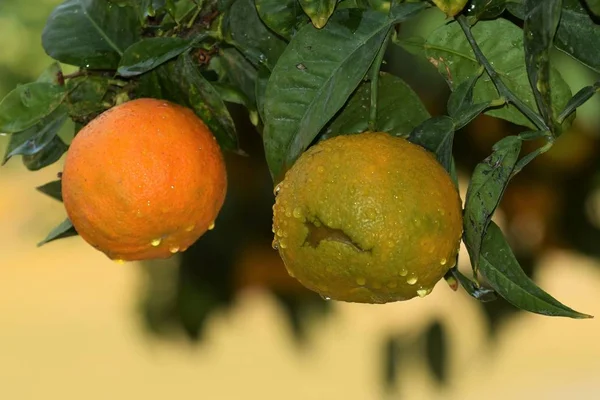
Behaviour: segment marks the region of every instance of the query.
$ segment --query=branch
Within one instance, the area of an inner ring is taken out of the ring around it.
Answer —
[[[484,68],[501,96],[505,98],[508,102],[513,104],[519,111],[533,122],[539,130],[548,131],[549,128],[541,116],[530,108],[522,101],[503,83],[498,74],[493,68],[477,44],[466,19],[463,15],[459,15],[456,19],[464,33],[472,49],[477,60]]]

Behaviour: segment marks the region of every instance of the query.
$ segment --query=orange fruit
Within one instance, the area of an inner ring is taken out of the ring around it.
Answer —
[[[225,199],[227,180],[223,155],[211,131],[190,109],[162,100],[143,98],[124,103],[108,110],[86,125],[75,137],[66,156],[62,178],[62,191],[65,208],[74,227],[83,239],[112,259],[122,261],[166,258],[187,248],[212,227]]]
[[[359,134],[339,136],[319,142],[301,155],[275,190],[277,194],[274,207],[273,228],[275,235],[273,244],[278,250],[290,275],[296,277],[303,285],[329,299],[366,303],[383,303],[427,296],[434,286],[456,262],[462,234],[462,209],[459,194],[450,176],[431,153],[407,140],[384,133],[368,132]]]

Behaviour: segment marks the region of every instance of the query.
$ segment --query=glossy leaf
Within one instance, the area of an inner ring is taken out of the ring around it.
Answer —
[[[464,241],[470,256],[473,269],[477,271],[482,240],[494,212],[498,205],[515,167],[521,148],[521,139],[515,136],[508,136],[494,145],[492,154],[475,167],[466,196],[464,216]]]
[[[58,61],[83,68],[98,69],[115,69],[126,48],[139,39],[141,28],[134,8],[127,6],[121,7],[104,0],[66,0],[52,12],[42,33],[42,44],[47,54]]]
[[[228,13],[226,28],[229,37],[228,41],[235,45],[255,66],[262,65],[266,66],[269,70],[273,69],[279,57],[286,47],[285,41],[268,29],[259,17],[253,0],[236,0],[232,6]]]
[[[454,129],[457,130],[462,128],[470,122],[487,108],[490,106],[491,101],[480,102],[475,104],[473,102],[473,90],[476,83],[481,75],[478,73],[459,84],[450,95],[447,106],[449,115],[451,116],[454,121]]]
[[[220,77],[235,86],[242,91],[249,100],[253,108],[255,103],[255,84],[257,77],[257,70],[239,51],[233,48],[222,49],[220,56],[223,72]]]
[[[577,92],[569,101],[563,110],[558,117],[558,121],[559,123],[568,118],[578,107],[582,105],[588,100],[596,93],[600,92],[600,80],[593,85],[584,87]]]
[[[388,73],[380,73],[378,84],[377,113],[376,130],[390,133],[396,136],[407,137],[414,128],[430,117],[428,112],[415,92],[400,78]],[[324,139],[338,135],[364,132],[368,129],[371,86],[371,82],[363,82],[353,94],[342,110],[328,126],[321,139]],[[398,104],[402,104],[402,112],[398,112]]]
[[[176,61],[157,68],[159,91],[154,84],[154,93],[160,92],[160,97],[188,106],[210,127],[217,140],[222,147],[230,150],[237,149],[237,137],[233,120],[228,110],[219,94],[199,71],[188,54],[184,53]]]
[[[491,21],[480,21],[472,28],[472,32],[480,48],[501,79],[511,91],[527,105],[531,108],[535,108],[535,99],[529,83],[523,51],[523,34],[522,30],[507,20],[499,19]],[[458,24],[450,23],[439,28],[430,35],[425,45],[427,57],[445,78],[452,89],[476,74],[480,67],[469,44],[465,39],[462,30]],[[552,89],[552,110],[558,114],[564,107],[571,95],[570,89],[558,72],[552,69],[550,75],[550,81]],[[473,93],[473,103],[479,103],[497,100],[499,96],[497,90],[486,73],[477,81]],[[523,115],[511,104],[502,107],[486,110],[486,114],[513,122],[520,125],[535,128],[531,121]]]
[[[110,83],[109,78],[100,76],[82,76],[76,78],[70,79],[66,85],[69,93],[67,97],[66,103],[69,109],[69,115],[76,117],[88,117],[92,114],[99,113],[107,109],[110,106],[102,103],[109,89]]]
[[[390,26],[390,20],[382,13],[351,9],[338,11],[324,28],[319,30],[310,25],[305,26],[291,41],[274,69],[267,85],[264,108],[265,128],[263,136],[267,161],[273,177],[278,180],[285,171],[308,146],[324,126],[340,109],[364,77],[386,36]]]
[[[142,74],[151,70],[186,51],[191,46],[191,41],[176,37],[155,37],[153,38],[147,38],[133,44],[124,51],[123,56],[120,61],[117,73],[124,77],[130,77]]]
[[[495,291],[491,289],[482,286],[478,283],[468,278],[463,274],[455,267],[451,269],[451,273],[470,296],[482,302],[487,302],[496,300],[497,298]]]
[[[35,153],[28,155],[24,155],[22,159],[23,163],[28,170],[33,171],[37,171],[54,163],[60,159],[63,154],[67,151],[68,147],[58,136],[54,136],[45,146]]]
[[[302,8],[311,21],[314,26],[319,29],[324,27],[334,11],[336,6],[337,0],[298,0]]]
[[[450,172],[452,161],[452,152],[455,127],[452,118],[445,116],[436,116],[427,120],[413,130],[410,135],[409,140],[423,147],[436,155],[436,157],[445,169]]]
[[[263,122],[265,121],[264,112],[264,107],[265,95],[268,82],[270,75],[270,71],[265,67],[260,66],[257,71],[257,78],[255,84],[255,96],[257,109],[260,117]]]
[[[64,87],[55,85],[50,82],[33,82],[23,85],[18,86],[9,93],[0,103],[0,133],[12,133],[22,131],[31,127],[58,108],[66,96],[66,92]]]
[[[70,220],[68,218],[56,227],[47,235],[45,239],[38,243],[38,246],[41,246],[55,240],[68,237],[78,235]]]
[[[552,131],[556,131],[555,117],[552,107],[552,102],[550,80],[550,52],[553,46],[554,37],[560,21],[562,0],[549,0],[541,2],[537,0],[524,0],[525,9],[524,34],[525,56],[529,81],[541,116]]]
[[[40,192],[45,194],[50,197],[61,202],[63,201],[62,194],[62,182],[59,178],[59,180],[52,181],[45,184],[36,188]]]
[[[300,27],[308,22],[308,18],[299,4],[298,0],[255,0],[255,4],[258,14],[265,25],[278,34],[288,40],[294,35]]]
[[[493,19],[499,16],[504,12],[506,5],[507,0],[471,0],[465,11],[469,18],[473,22],[483,19]]]
[[[67,119],[68,116],[66,107],[61,107],[48,116],[43,119],[35,125],[24,131],[12,134],[8,143],[2,163],[3,166],[11,157],[18,155],[32,155],[38,153],[54,139]]]
[[[541,289],[523,272],[498,226],[492,222],[487,229],[482,245],[481,252],[480,272],[495,291],[513,305],[521,309],[535,313],[551,316],[560,316],[574,318],[590,318],[590,316],[573,310],[561,303]]]

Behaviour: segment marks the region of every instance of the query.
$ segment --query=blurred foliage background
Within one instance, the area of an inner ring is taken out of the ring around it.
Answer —
[[[138,318],[139,325],[160,340],[181,343],[182,336],[193,343],[205,340],[205,326],[212,317],[239,307],[238,298],[250,289],[272,294],[283,311],[287,332],[302,348],[311,346],[311,332],[335,316],[336,306],[303,288],[288,275],[276,252],[271,249],[271,206],[273,202],[272,185],[263,155],[261,141],[243,110],[234,108],[241,146],[249,157],[227,154],[229,181],[228,197],[214,229],[183,254],[170,260],[144,263],[139,270],[144,284],[138,296],[137,306],[139,313],[131,313],[130,319]],[[565,250],[596,258],[600,256],[600,98],[596,96],[580,109],[572,129],[558,140],[552,150],[539,158],[512,181],[502,202],[498,216],[522,266],[535,279],[541,260],[556,250]],[[40,31],[57,0],[24,1],[20,0],[1,0],[0,5],[0,97],[19,84],[33,79],[52,61],[43,52],[40,42]],[[384,387],[393,388],[398,377],[399,366],[412,356],[425,360],[433,380],[443,384],[448,381],[452,342],[443,319],[434,318],[412,335],[391,329],[380,337],[379,367],[373,377]],[[386,68],[405,79],[417,92],[433,115],[443,113],[449,89],[434,68],[425,62],[416,59],[398,47],[390,49]],[[455,154],[464,181],[474,166],[489,154],[492,146],[499,138],[520,129],[504,121],[481,116],[456,135]],[[491,343],[502,326],[520,312],[501,299],[494,302],[478,304]],[[564,55],[557,53],[553,59],[574,92],[599,78]],[[401,26],[400,35],[420,34],[424,36],[444,22],[444,15],[432,8],[417,19]],[[0,175],[22,169],[17,157],[0,170]],[[582,310],[597,315],[598,304],[580,304]],[[3,195],[12,191],[9,183],[2,188]],[[6,138],[0,136],[0,152],[4,149]],[[448,290],[442,281],[437,290]],[[32,190],[30,196],[42,196]],[[36,251],[32,241],[31,252]]]

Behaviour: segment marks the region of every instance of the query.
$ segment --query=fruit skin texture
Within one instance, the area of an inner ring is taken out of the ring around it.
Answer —
[[[186,249],[212,227],[225,199],[227,184],[226,170],[222,153],[211,131],[190,109],[162,100],[143,98],[130,101],[109,109],[85,126],[75,137],[66,156],[62,178],[62,191],[65,208],[74,227],[83,239],[112,259],[125,261],[164,258]]]
[[[318,143],[303,153],[276,188],[273,229],[275,233],[274,247],[278,249],[289,273],[310,289],[329,299],[363,303],[383,303],[408,299],[429,294],[435,285],[455,263],[462,234],[462,211],[460,197],[449,175],[430,152],[406,140],[377,131],[352,135],[338,136]]]

